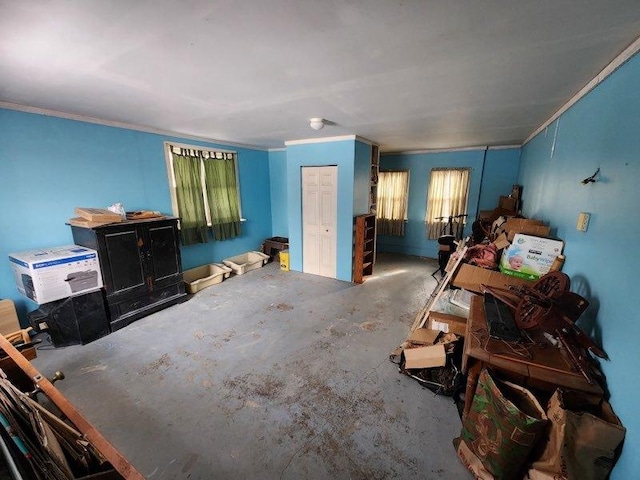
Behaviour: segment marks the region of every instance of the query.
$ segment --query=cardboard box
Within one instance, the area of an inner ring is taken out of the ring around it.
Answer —
[[[506,196],[499,196],[498,207],[499,208],[510,211],[514,213],[516,213],[517,198]]]
[[[548,237],[550,234],[550,227],[543,225],[528,225],[518,229],[513,230],[509,230],[507,238],[512,243],[515,235],[519,233],[526,234],[534,236],[543,237]]]
[[[507,239],[512,242],[516,234],[520,233],[543,237],[549,236],[550,232],[550,227],[544,225],[542,221],[533,219],[515,218],[508,218],[505,224],[501,228],[502,232],[507,234]]]
[[[107,209],[92,208],[84,207],[76,207],[74,211],[76,215],[92,222],[108,222],[106,223],[120,222],[123,220],[122,216]]]
[[[461,264],[457,270],[451,281],[452,285],[477,293],[483,293],[481,286],[484,285],[505,289],[512,285],[517,286],[530,284],[530,280],[513,276],[506,275],[500,272],[466,264]]]
[[[446,362],[446,356],[445,349],[443,344],[439,344],[429,346],[407,349],[404,350],[405,362],[405,369],[415,369],[439,367],[445,366]]]
[[[70,225],[85,228],[91,228],[113,223],[115,222],[110,221],[91,221],[86,219],[82,217],[73,217],[66,222]]]
[[[447,333],[454,333],[461,336],[464,336],[466,332],[467,319],[466,318],[433,311],[429,313],[429,322],[428,324],[430,329],[441,331]]]
[[[550,268],[557,256],[562,253],[563,245],[563,241],[554,239],[544,238],[521,234],[516,234],[510,247],[504,250],[499,266],[501,272],[507,275],[531,280],[535,280],[549,272]]]
[[[42,304],[76,295],[83,294],[98,289],[103,286],[99,260],[96,251],[88,248],[75,245],[69,245],[60,247],[9,254],[9,259],[12,266],[17,287],[19,292],[38,303]]]
[[[15,306],[13,301],[9,299],[0,300],[0,334],[5,335],[15,332],[20,329],[20,325]]]
[[[421,345],[433,345],[436,339],[441,332],[441,331],[437,329],[419,328],[412,332],[407,340],[411,343]]]
[[[492,242],[498,251],[508,247],[510,245],[510,241],[508,239],[506,234],[502,233],[501,235]]]
[[[479,212],[478,215],[478,220],[486,220],[490,223],[492,223],[500,216],[500,212],[497,208],[493,210],[484,210]]]

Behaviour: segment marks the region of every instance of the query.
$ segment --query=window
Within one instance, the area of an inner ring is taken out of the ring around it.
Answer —
[[[184,145],[166,144],[167,164],[171,194],[173,213],[180,218],[180,231],[183,245],[188,245],[208,242],[208,229],[211,228],[215,240],[223,240],[240,236],[241,211],[236,159],[238,155],[234,152],[208,149]]]
[[[384,171],[379,173],[378,181],[377,200],[377,234],[397,236],[404,236],[405,225],[407,218],[409,175],[409,171]]]
[[[470,172],[470,168],[436,168],[431,170],[427,201],[426,215],[425,219],[428,239],[435,239],[444,234],[452,234],[459,238],[465,223],[467,206]]]

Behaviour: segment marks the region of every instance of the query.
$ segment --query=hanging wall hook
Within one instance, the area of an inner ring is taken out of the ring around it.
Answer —
[[[590,183],[594,183],[597,181],[596,178],[599,174],[600,172],[600,168],[598,168],[595,173],[591,176],[586,178],[581,181],[581,184],[586,185]]]

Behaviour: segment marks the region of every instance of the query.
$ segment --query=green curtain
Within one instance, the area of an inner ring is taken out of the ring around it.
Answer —
[[[222,159],[205,159],[204,163],[206,188],[213,232],[215,240],[223,240],[233,238],[241,234],[240,212],[236,178],[235,160],[233,155],[224,154]]]
[[[204,209],[204,203],[202,193],[202,186],[200,176],[200,158],[173,153],[173,165],[176,183],[176,194],[178,206],[178,210],[180,214],[180,232],[183,245],[189,245],[208,242],[207,231],[207,222]]]

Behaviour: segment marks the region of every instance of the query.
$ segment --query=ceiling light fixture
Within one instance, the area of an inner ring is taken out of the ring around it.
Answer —
[[[310,127],[315,130],[320,130],[324,127],[325,121],[324,119],[319,117],[315,117],[310,119]]]

